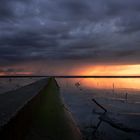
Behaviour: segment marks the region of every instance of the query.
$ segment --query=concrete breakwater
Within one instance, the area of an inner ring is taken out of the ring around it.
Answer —
[[[82,140],[82,136],[79,130],[74,122],[71,117],[60,98],[59,87],[57,83],[54,78],[48,78],[36,82],[27,86],[21,88],[15,91],[13,91],[0,95],[0,139],[7,140]]]

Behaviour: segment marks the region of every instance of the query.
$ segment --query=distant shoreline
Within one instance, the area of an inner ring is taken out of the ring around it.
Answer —
[[[61,76],[57,75],[47,75],[49,76],[45,75],[11,75],[9,76],[0,76],[0,78],[46,78],[50,77],[59,78],[140,78],[140,76],[88,76],[84,75],[86,76],[74,75],[76,76],[72,75],[67,76],[69,75],[59,75]]]

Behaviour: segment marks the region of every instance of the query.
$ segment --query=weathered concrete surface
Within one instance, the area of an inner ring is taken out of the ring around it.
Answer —
[[[27,86],[21,88],[17,90],[8,92],[3,94],[0,94],[0,130],[1,128],[1,127],[7,123],[11,118],[11,117],[16,115],[18,111],[24,107],[32,98],[36,96],[47,83],[48,81],[48,79],[45,79],[38,81]]]
[[[37,97],[40,91],[45,87],[48,82],[49,79],[44,79],[39,81],[38,81],[27,86],[21,88],[17,90],[5,93],[0,95],[0,139],[6,140],[22,140],[28,129],[31,124],[32,116],[32,111],[34,107],[34,101]]]
[[[0,112],[1,112],[0,119],[1,124],[0,139],[9,140],[82,140],[82,136],[79,130],[72,119],[69,113],[63,104],[60,98],[59,92],[59,88],[55,80],[56,79],[51,78],[48,80],[49,79],[42,80],[31,85],[18,90],[12,93],[13,94],[12,96],[9,92],[5,96],[4,94],[0,96]],[[6,100],[8,101],[3,104],[1,102],[3,102],[5,98],[9,98]],[[26,95],[26,94],[30,95],[28,97],[23,97],[28,95]],[[4,120],[4,114],[9,117],[7,117],[6,116]],[[22,98],[20,95],[18,94],[22,94]],[[23,98],[24,98],[24,102],[23,103]],[[13,116],[12,118],[9,116]],[[14,102],[16,101],[17,103]]]

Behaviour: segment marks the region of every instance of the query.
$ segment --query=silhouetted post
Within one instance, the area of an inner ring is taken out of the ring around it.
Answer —
[[[115,86],[113,82],[113,95],[115,92]]]
[[[126,91],[125,97],[126,103],[128,99],[128,93]]]

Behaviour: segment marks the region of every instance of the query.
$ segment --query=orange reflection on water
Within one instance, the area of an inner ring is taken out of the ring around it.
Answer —
[[[86,78],[80,83],[83,83],[83,85],[89,88],[105,89],[112,89],[113,87],[119,89],[140,89],[140,78],[110,78],[112,79],[106,78],[92,78],[94,79],[87,78],[86,80]]]

